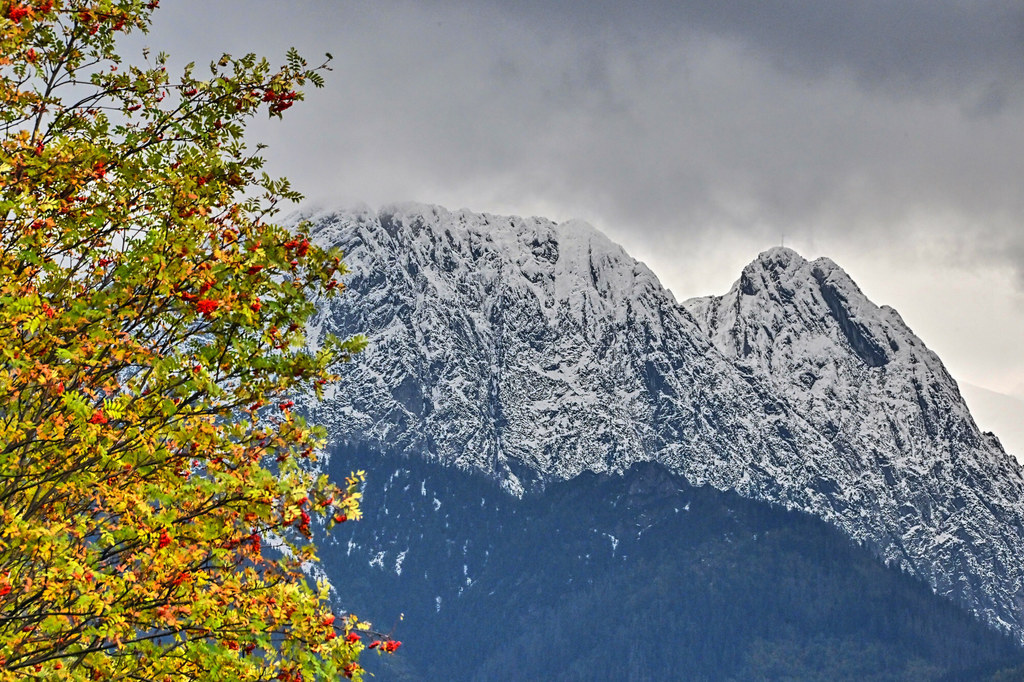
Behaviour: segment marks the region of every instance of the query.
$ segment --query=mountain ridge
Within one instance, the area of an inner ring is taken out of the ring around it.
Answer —
[[[406,204],[371,210],[310,215],[311,235],[323,244],[342,247],[351,269],[348,294],[319,312],[308,331],[313,343],[321,333],[367,332],[376,342],[346,371],[347,385],[307,410],[346,446],[359,445],[488,473],[514,495],[587,472],[616,473],[645,460],[659,462],[697,486],[705,484],[815,514],[974,611],[985,620],[1022,638],[1024,527],[1024,479],[1019,465],[975,425],[951,376],[893,309],[870,303],[844,271],[826,258],[808,262],[790,249],[772,249],[757,257],[725,295],[677,302],[649,269],[590,227]]]

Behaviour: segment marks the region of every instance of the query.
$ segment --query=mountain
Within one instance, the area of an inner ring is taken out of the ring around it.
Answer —
[[[647,461],[694,486],[707,486],[817,517],[882,559],[973,611],[982,620],[1024,642],[1024,475],[994,437],[977,429],[953,381],[940,362],[891,309],[870,303],[843,270],[826,258],[808,262],[789,249],[773,249],[757,257],[727,294],[678,303],[647,268],[587,224],[491,216],[418,205],[311,215],[309,231],[319,243],[342,247],[351,270],[348,294],[321,309],[307,331],[313,344],[323,333],[367,332],[374,342],[345,372],[346,381],[323,402],[304,405],[314,421],[327,425],[339,451],[368,451],[480,473],[518,499],[591,474],[620,475]]]

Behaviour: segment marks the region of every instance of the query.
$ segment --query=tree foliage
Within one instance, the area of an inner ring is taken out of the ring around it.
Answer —
[[[145,54],[138,64],[123,64],[115,43],[121,34],[146,30],[157,0],[0,0],[0,601],[0,678],[143,680],[358,678],[367,624],[330,610],[325,585],[311,585],[301,568],[315,559],[310,524],[334,524],[358,517],[359,474],[339,488],[305,464],[315,457],[324,435],[298,417],[286,396],[323,389],[364,339],[329,340],[313,352],[304,346],[304,323],[319,299],[339,293],[340,256],[272,223],[280,202],[298,198],[286,181],[264,175],[261,158],[244,144],[245,123],[261,111],[279,117],[309,84],[320,87],[325,64],[312,68],[293,50],[276,70],[264,58],[224,55],[201,74],[193,64],[172,79],[165,54]],[[396,642],[367,642],[390,652]]]

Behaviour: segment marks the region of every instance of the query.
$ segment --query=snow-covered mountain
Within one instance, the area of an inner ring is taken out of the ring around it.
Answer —
[[[370,210],[310,215],[312,234],[319,243],[343,247],[350,269],[347,294],[321,310],[308,331],[312,343],[323,333],[367,332],[373,343],[345,372],[346,380],[325,402],[306,407],[346,447],[358,446],[485,472],[515,496],[585,472],[622,472],[639,461],[657,461],[696,485],[707,485],[815,514],[972,610],[1024,642],[1024,475],[992,435],[980,432],[940,360],[909,330],[894,310],[868,302],[845,272],[826,258],[809,262],[787,248],[761,253],[727,294],[678,303],[649,270],[587,224],[481,215],[416,204]]]

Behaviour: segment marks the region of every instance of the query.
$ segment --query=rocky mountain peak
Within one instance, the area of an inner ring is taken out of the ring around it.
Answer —
[[[775,390],[828,437],[864,418],[843,414],[866,402],[880,408],[885,420],[876,434],[862,433],[863,445],[882,452],[901,453],[922,434],[947,449],[957,442],[978,446],[981,435],[959,393],[957,386],[938,358],[917,338],[893,309],[873,304],[844,270],[826,257],[809,262],[790,249],[776,248],[762,254],[744,269],[738,282],[724,295],[684,302],[708,337],[724,355],[770,379]]]
[[[743,274],[752,274],[760,272],[773,273],[775,277],[784,277],[786,273],[791,273],[803,267],[807,261],[793,249],[779,245],[766,250],[758,255],[756,259],[743,269]]]

